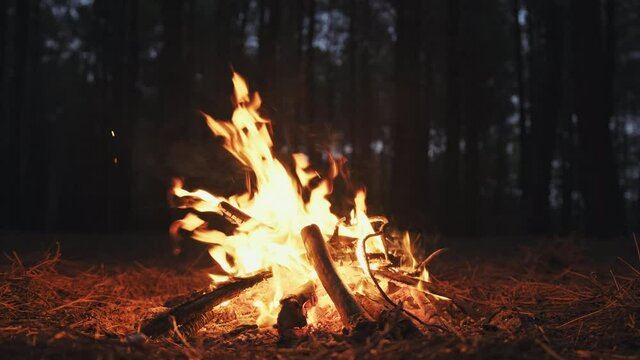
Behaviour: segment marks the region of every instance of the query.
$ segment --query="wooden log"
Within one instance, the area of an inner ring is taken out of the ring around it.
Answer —
[[[318,300],[316,292],[317,287],[314,281],[309,281],[297,289],[291,294],[287,295],[280,300],[281,308],[277,318],[277,322],[276,326],[279,334],[279,338],[278,345],[288,347],[296,344],[300,339],[304,337],[304,334],[299,332],[300,329],[307,325],[307,314],[310,309],[317,304]]]
[[[247,289],[252,287],[271,277],[272,273],[269,269],[245,278],[237,278],[222,284],[212,290],[173,308],[167,312],[149,321],[141,328],[141,332],[148,336],[159,336],[167,333],[174,328],[174,320],[179,330],[182,328],[191,333],[195,332],[205,325],[208,319],[210,320],[211,316],[210,311],[216,306],[225,301],[230,300]]]
[[[175,197],[171,200],[173,207],[189,209],[207,222],[207,218],[213,216],[210,214],[218,214],[224,218],[229,223],[235,226],[239,226],[251,221],[257,221],[252,217],[227,201],[221,201],[217,206],[217,211],[199,211],[194,209],[197,203],[203,201],[199,198],[190,196],[185,196],[183,197]]]
[[[317,225],[313,224],[302,229],[301,233],[305,246],[307,252],[307,256],[312,264],[321,282],[335,306],[341,318],[343,325],[355,335],[368,333],[375,329],[376,324],[370,316],[357,302],[338,274],[328,250],[323,236]]]
[[[291,294],[287,295],[280,300],[281,308],[277,318],[277,327],[279,332],[285,331],[292,328],[299,327],[303,327],[307,325],[307,311],[313,306],[317,305],[316,285],[313,281],[309,281],[298,288]]]

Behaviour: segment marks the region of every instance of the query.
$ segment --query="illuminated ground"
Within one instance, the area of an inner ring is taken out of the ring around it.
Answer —
[[[54,254],[9,254],[3,259],[0,289],[0,348],[5,358],[169,358],[181,357],[202,358],[260,358],[295,357],[302,358],[352,357],[415,358],[631,358],[640,352],[640,272],[640,262],[631,241],[606,254],[600,248],[612,249],[604,244],[578,245],[576,241],[555,241],[539,247],[534,240],[522,247],[505,244],[505,240],[475,240],[460,242],[433,264],[432,273],[439,283],[474,308],[468,315],[452,304],[440,304],[432,321],[443,325],[448,331],[426,330],[424,337],[396,341],[374,335],[364,343],[354,344],[341,334],[336,318],[326,317],[327,324],[309,330],[307,338],[292,348],[277,347],[277,331],[252,325],[252,309],[239,303],[220,310],[220,318],[187,344],[171,339],[143,341],[125,335],[135,333],[143,319],[162,310],[163,303],[171,298],[205,286],[209,281],[203,270],[193,270],[165,259],[135,261],[100,259],[65,260],[64,244],[59,258]]]

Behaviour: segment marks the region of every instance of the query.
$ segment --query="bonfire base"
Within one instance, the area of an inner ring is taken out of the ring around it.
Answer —
[[[339,314],[329,309],[321,309],[322,323],[302,328],[304,335],[292,348],[278,347],[279,335],[275,328],[260,328],[255,325],[257,312],[249,304],[233,302],[221,307],[206,327],[186,342],[172,337],[148,339],[136,334],[144,318],[151,318],[167,309],[161,305],[171,297],[207,287],[209,281],[204,271],[177,269],[171,259],[161,263],[123,261],[101,267],[95,261],[71,262],[52,256],[43,260],[22,255],[2,264],[0,293],[0,350],[5,358],[174,358],[178,357],[229,358],[271,358],[282,355],[288,358],[368,357],[397,358],[402,357],[423,358],[599,358],[630,358],[640,350],[640,328],[636,319],[640,305],[640,275],[613,256],[606,259],[596,250],[595,255],[601,262],[579,260],[577,248],[558,250],[558,244],[545,248],[529,248],[526,253],[512,252],[503,257],[495,255],[449,256],[440,258],[431,273],[439,280],[438,285],[449,293],[472,304],[481,316],[475,320],[452,304],[444,302],[424,306],[431,312],[429,322],[447,330],[427,329],[419,340],[398,340],[392,336],[376,335],[363,344],[355,344],[342,334]],[[626,261],[637,269],[639,261],[632,257],[633,251],[622,251]],[[246,291],[248,295],[269,288],[266,282]],[[419,294],[403,305],[417,307]]]

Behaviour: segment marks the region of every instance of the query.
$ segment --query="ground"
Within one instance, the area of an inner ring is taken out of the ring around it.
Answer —
[[[133,259],[113,256],[91,257],[65,256],[65,245],[36,253],[5,252],[0,275],[0,348],[4,358],[271,358],[422,358],[430,359],[488,358],[595,358],[640,359],[640,259],[632,238],[613,242],[589,242],[573,239],[469,239],[445,243],[451,250],[434,260],[432,267],[433,281],[448,291],[462,307],[449,302],[435,304],[430,322],[440,327],[421,328],[425,335],[406,339],[393,339],[386,336],[374,335],[360,343],[354,343],[332,324],[309,329],[298,345],[287,347],[278,346],[278,334],[274,329],[254,326],[251,312],[232,305],[220,310],[219,316],[193,339],[167,338],[146,340],[135,334],[144,320],[163,310],[165,301],[207,286],[209,280],[205,271],[174,262],[169,257]]]

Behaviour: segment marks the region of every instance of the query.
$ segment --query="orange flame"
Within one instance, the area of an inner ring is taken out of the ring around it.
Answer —
[[[335,162],[332,176],[321,180],[317,186],[310,188],[310,180],[319,175],[314,171],[308,171],[309,161],[305,154],[293,154],[295,165],[295,176],[291,176],[280,161],[272,155],[273,144],[268,127],[269,121],[258,113],[262,101],[257,93],[250,97],[246,82],[235,72],[232,79],[235,91],[235,109],[230,122],[216,120],[207,114],[203,114],[211,131],[217,136],[224,138],[224,146],[240,163],[249,168],[256,174],[256,192],[235,195],[228,198],[215,195],[203,190],[188,191],[184,189],[182,181],[174,181],[172,192],[176,197],[189,199],[188,206],[198,211],[225,214],[224,203],[229,204],[254,220],[245,222],[238,221],[239,225],[231,236],[218,231],[199,227],[205,222],[192,213],[174,223],[171,230],[174,234],[180,229],[191,231],[194,239],[211,244],[210,254],[229,275],[240,276],[270,267],[275,275],[271,281],[272,292],[254,300],[254,306],[260,310],[259,325],[270,325],[274,323],[279,309],[279,300],[283,295],[310,280],[317,278],[315,272],[306,259],[305,248],[300,235],[301,228],[313,223],[319,226],[328,239],[333,232],[339,220],[330,210],[331,203],[326,199],[332,188],[331,182],[337,173]],[[366,214],[365,192],[357,192],[354,201],[356,206],[352,214],[352,224],[339,224],[340,235],[361,239],[373,231]],[[383,252],[382,241],[378,239],[369,243],[367,252]],[[311,192],[307,203],[303,199],[298,183]],[[228,280],[228,276],[212,275],[212,282]],[[358,279],[347,278],[346,282],[355,283]],[[360,264],[364,258],[364,254],[358,254]],[[230,256],[234,262],[227,261]]]

